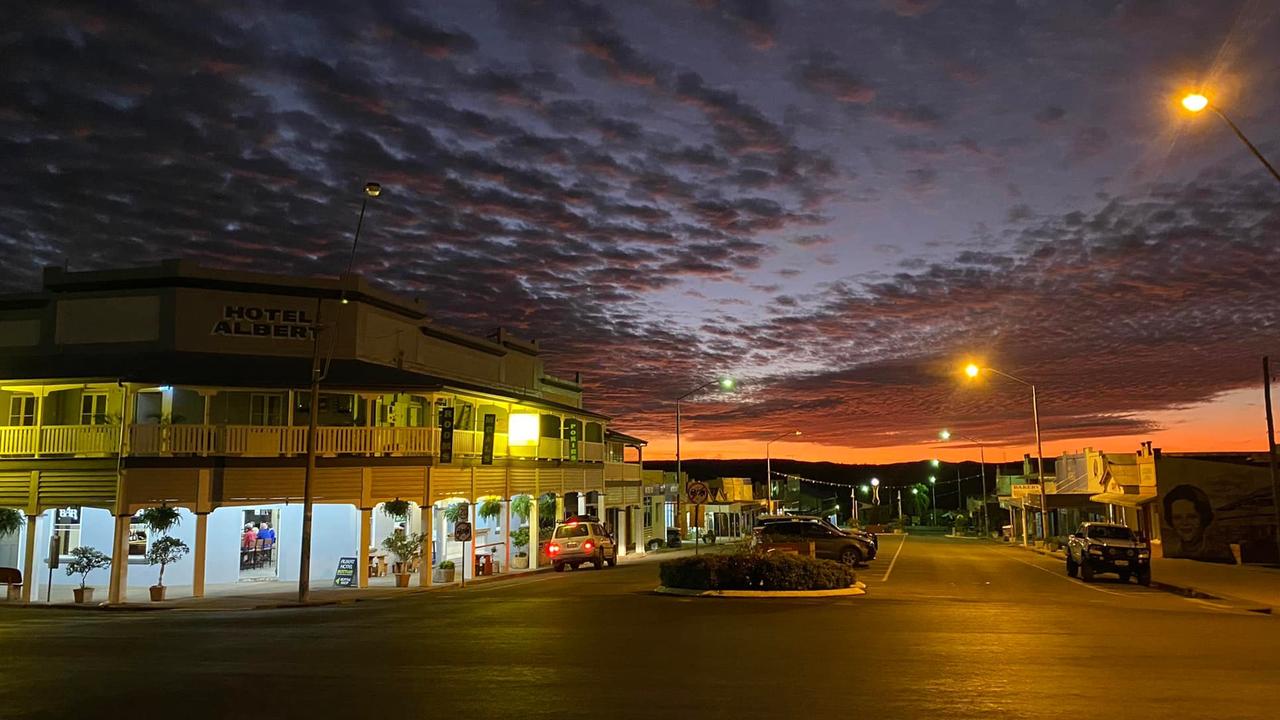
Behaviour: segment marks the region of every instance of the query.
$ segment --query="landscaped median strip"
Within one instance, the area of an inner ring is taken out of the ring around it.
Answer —
[[[653,591],[660,594],[690,597],[739,598],[815,598],[860,596],[866,594],[865,584],[858,582],[849,588],[822,590],[780,590],[776,591],[754,590],[697,590],[660,586]]]

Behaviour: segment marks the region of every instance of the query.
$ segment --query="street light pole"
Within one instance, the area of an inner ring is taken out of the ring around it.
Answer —
[[[1043,537],[1046,541],[1049,536],[1049,528],[1048,513],[1040,426],[1038,412],[1038,405],[1037,390],[1035,385],[1021,378],[990,367],[980,367],[974,364],[970,364],[964,370],[969,377],[976,377],[983,370],[989,371],[1010,380],[1023,384],[1031,389],[1033,417],[1037,455],[1037,469],[1041,509],[1041,528]]]
[[[319,389],[324,373],[320,349],[319,336],[322,328],[321,319],[323,300],[317,297],[315,325],[312,329],[312,359],[309,383],[309,411],[306,441],[306,460],[303,482],[303,513],[300,543],[299,583],[297,596],[299,603],[306,603],[309,599],[310,573],[314,499],[313,480],[316,470],[316,442],[318,431]],[[346,278],[350,276],[368,199],[379,197],[382,187],[377,183],[370,182],[365,185],[362,203],[346,273],[340,281],[340,304],[346,305]],[[335,323],[330,344],[330,355],[335,347],[338,327]],[[364,553],[366,549],[361,548],[359,552]]]
[[[929,476],[931,496],[931,526],[937,526],[936,493],[936,476]]]
[[[1276,534],[1275,538],[1278,551],[1280,551],[1280,479],[1277,472],[1277,461],[1275,435],[1271,396],[1271,375],[1269,365],[1269,357],[1263,356],[1263,362],[1264,400],[1268,439],[1268,446],[1269,470],[1273,493],[1273,508],[1276,520]]]
[[[766,442],[766,488],[769,490],[771,511],[776,514],[777,508],[773,490],[773,479],[771,469],[771,460],[770,445],[780,439],[791,436],[798,436],[802,434],[801,430],[797,429],[796,430],[784,433]]]
[[[953,433],[945,428],[939,432],[940,438],[945,441],[950,439],[953,435],[973,443],[978,446],[980,454],[980,469],[982,492],[983,528],[984,534],[989,535],[989,515],[987,503],[988,498],[985,471],[984,443],[981,441],[961,433]]]
[[[1207,108],[1211,110],[1223,120],[1238,138],[1279,183],[1280,181],[1280,174],[1245,135],[1235,123],[1215,104],[1211,102],[1203,94],[1193,93],[1184,97],[1181,102],[1184,108],[1193,113],[1198,113]]]
[[[731,390],[736,383],[728,377],[709,381],[676,398],[676,457],[677,467],[676,490],[676,522],[678,528],[681,517],[681,495],[682,491],[681,484],[682,463],[681,448],[681,408],[680,403],[685,399],[713,385],[718,384],[725,390]],[[701,533],[695,534],[695,555],[697,554]]]

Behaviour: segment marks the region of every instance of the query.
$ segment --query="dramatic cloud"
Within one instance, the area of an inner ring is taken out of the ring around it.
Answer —
[[[1041,382],[1048,437],[1081,440],[1158,430],[1160,414],[1251,383],[1256,355],[1277,347],[1275,250],[1280,231],[1275,188],[1215,118],[1181,116],[1172,98],[1187,85],[1221,84],[1234,117],[1266,154],[1280,155],[1271,119],[1280,116],[1280,94],[1266,84],[1280,32],[1280,15],[1252,5],[1235,10],[1193,0],[1072,6],[891,0],[862,4],[705,0],[681,3],[497,0],[347,4],[322,1],[252,5],[58,2],[15,6],[0,37],[0,253],[7,259],[3,290],[30,290],[45,264],[87,269],[184,257],[214,266],[330,276],[343,269],[364,181],[379,180],[386,192],[369,208],[355,267],[385,287],[423,298],[438,319],[481,334],[499,323],[543,340],[553,372],[584,371],[591,404],[663,447],[670,433],[670,389],[721,371],[744,377],[742,393],[690,404],[691,438],[744,442],[798,426],[833,453],[849,448],[910,446],[928,439],[941,417],[975,434],[1017,444],[1025,439],[1025,402],[1016,388],[965,389],[948,374],[958,356],[979,354]]]

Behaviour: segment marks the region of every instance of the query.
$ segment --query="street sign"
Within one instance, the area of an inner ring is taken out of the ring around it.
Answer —
[[[454,432],[454,408],[450,407],[441,408],[439,415],[440,425],[440,439],[439,462],[443,464],[451,463],[452,459]]]
[[[341,557],[338,562],[334,578],[334,585],[340,587],[352,587],[355,581],[357,565],[357,558],[353,557]]]
[[[496,425],[496,414],[484,414],[482,450],[481,465],[492,465],[494,456],[494,444]]]
[[[706,483],[698,481],[691,481],[686,484],[686,493],[691,504],[698,505],[706,504],[709,499],[709,489]]]
[[[455,541],[466,542],[472,540],[472,527],[470,521],[466,520],[460,520],[455,524],[454,537]]]

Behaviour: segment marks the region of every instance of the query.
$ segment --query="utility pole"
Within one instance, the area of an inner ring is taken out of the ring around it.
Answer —
[[[1264,404],[1266,416],[1268,442],[1269,470],[1273,493],[1273,511],[1276,519],[1275,540],[1278,552],[1280,552],[1280,477],[1277,472],[1277,463],[1274,422],[1271,398],[1271,375],[1269,365],[1269,357],[1264,356],[1262,360],[1263,364],[1263,376]]]

